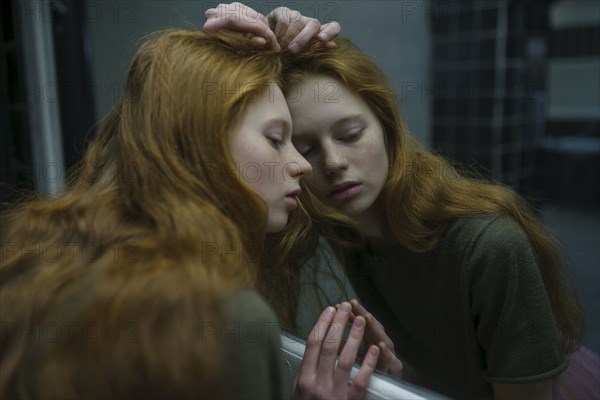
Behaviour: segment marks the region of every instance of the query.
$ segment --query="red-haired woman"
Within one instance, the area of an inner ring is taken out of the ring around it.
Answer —
[[[256,49],[244,35],[169,29],[150,36],[137,52],[130,67],[124,95],[106,118],[97,136],[92,140],[66,191],[54,197],[26,201],[1,217],[0,295],[2,331],[0,353],[0,398],[279,398],[286,393],[280,357],[278,322],[272,310],[254,290],[266,233],[281,230],[298,204],[299,179],[312,169],[291,143],[291,117],[280,87],[281,55],[269,49]],[[348,377],[364,332],[364,318],[355,323],[349,342],[340,349],[345,363],[334,365],[341,339],[334,329],[350,320],[349,303],[342,312],[329,307],[323,312],[307,351],[316,364],[305,366],[299,380],[314,382],[313,389],[298,394],[342,397],[361,398],[378,358],[378,348],[372,348],[352,386],[348,386]]]

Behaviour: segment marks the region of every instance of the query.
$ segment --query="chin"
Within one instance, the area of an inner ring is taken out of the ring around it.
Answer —
[[[287,224],[287,215],[285,219],[269,220],[268,221],[266,227],[266,233],[274,233],[279,232],[284,229]]]
[[[339,211],[350,217],[354,218],[358,216],[359,216],[370,208],[370,204],[364,204],[364,202],[357,202],[355,203],[347,204],[343,207],[337,207]]]

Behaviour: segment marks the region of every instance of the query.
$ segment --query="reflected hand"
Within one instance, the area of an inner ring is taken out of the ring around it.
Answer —
[[[355,299],[351,300],[352,310],[352,316],[356,318],[360,316],[364,318],[367,322],[364,337],[365,345],[370,346],[375,345],[379,347],[381,354],[377,365],[377,369],[400,379],[402,378],[403,366],[402,362],[397,357],[395,353],[395,347],[393,342],[385,332],[385,329],[381,323]]]

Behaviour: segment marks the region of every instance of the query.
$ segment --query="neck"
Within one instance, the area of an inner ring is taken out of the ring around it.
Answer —
[[[355,217],[355,219],[359,224],[362,231],[366,237],[378,238],[388,240],[395,240],[395,237],[391,228],[387,220],[384,208],[380,206],[379,201],[371,207],[371,208],[360,215]]]

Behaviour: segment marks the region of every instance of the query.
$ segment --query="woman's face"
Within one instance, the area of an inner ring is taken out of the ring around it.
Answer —
[[[362,223],[376,217],[379,211],[375,203],[386,181],[389,169],[383,129],[377,118],[360,96],[350,91],[338,80],[322,75],[307,75],[300,85],[291,90],[287,99],[293,122],[294,131],[293,142],[297,149],[310,163],[314,172],[306,177],[320,200]]]
[[[230,144],[230,150],[238,172],[241,178],[249,184],[265,202],[268,208],[267,232],[275,232],[284,228],[288,220],[289,213],[297,207],[296,197],[300,192],[299,177],[311,171],[311,166],[298,152],[292,144],[291,139],[291,131],[292,123],[290,113],[281,90],[275,85],[271,85],[259,96],[254,97],[248,106],[239,124],[231,131]]]

